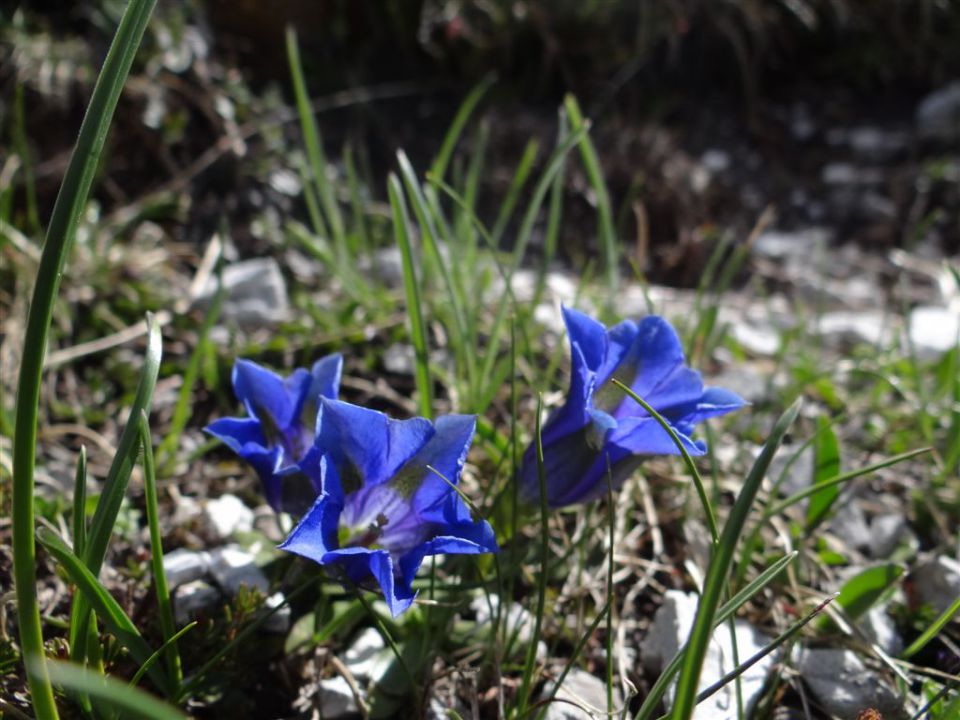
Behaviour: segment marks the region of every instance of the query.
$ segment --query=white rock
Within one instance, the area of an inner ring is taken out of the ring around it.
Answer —
[[[341,676],[320,680],[321,716],[327,720],[336,720],[359,712],[359,708],[348,682]]]
[[[889,130],[868,126],[863,126],[850,129],[847,135],[847,140],[853,152],[862,158],[871,161],[888,159],[906,149],[909,141],[908,135],[901,131]]]
[[[881,311],[861,311],[857,312],[838,311],[825,313],[819,318],[818,330],[826,340],[842,345],[862,343],[877,345],[884,345],[890,340],[889,321],[889,316]]]
[[[877,645],[889,655],[896,656],[904,649],[903,641],[897,629],[893,620],[887,612],[886,606],[875,606],[868,611],[868,613],[856,623],[868,640]]]
[[[215,499],[207,501],[204,507],[204,515],[210,527],[219,539],[226,539],[238,532],[248,532],[253,529],[254,517],[254,511],[246,506],[236,495],[226,494]]]
[[[353,676],[360,682],[379,679],[390,667],[393,656],[391,651],[387,650],[382,636],[375,628],[367,627],[357,636],[344,655],[344,661]]]
[[[555,699],[570,702],[551,702],[547,707],[545,715],[546,720],[596,720],[607,717],[607,704],[606,683],[599,678],[578,668],[572,668],[555,694]],[[552,693],[555,686],[555,682],[547,682],[539,700],[544,700]],[[615,709],[619,708],[620,701],[619,694],[615,689]]]
[[[884,180],[884,173],[880,168],[862,167],[842,162],[827,163],[821,170],[821,181],[826,185],[849,186],[869,186],[882,184]]]
[[[854,652],[843,649],[805,649],[798,658],[797,667],[802,678],[825,711],[835,716],[854,718],[862,709],[870,707],[877,709],[885,719],[895,720],[905,716],[903,699],[887,684],[879,673],[869,670]]]
[[[870,524],[870,531],[873,539],[870,548],[870,556],[877,558],[888,558],[897,547],[905,534],[909,534],[909,529],[905,516],[901,513],[894,512],[874,517]]]
[[[279,266],[275,259],[267,257],[243,261],[231,264],[224,268],[222,275],[225,297],[221,312],[221,319],[235,321],[242,325],[256,325],[283,321],[290,315],[286,284]],[[197,306],[208,307],[217,291],[217,277],[212,276],[197,298]]]
[[[956,81],[935,91],[924,98],[916,110],[916,124],[919,135],[923,138],[948,141],[960,137],[960,81]]]
[[[291,622],[291,609],[288,603],[284,605],[285,597],[282,592],[277,592],[265,599],[265,605],[267,609],[279,608],[263,623],[263,628],[266,632],[284,635],[290,630]]]
[[[925,360],[932,360],[956,346],[960,332],[960,308],[954,309],[938,306],[918,306],[911,311],[910,318],[910,338],[915,351],[919,358]]]
[[[760,233],[751,250],[759,256],[774,259],[780,259],[789,257],[802,258],[808,262],[817,248],[828,246],[833,236],[833,232],[826,228],[814,226],[795,231],[787,231],[771,230]]]
[[[829,531],[836,536],[848,547],[869,555],[873,539],[863,508],[854,498],[845,502],[839,501],[832,517],[827,520],[826,526]]]
[[[781,346],[781,334],[774,327],[767,325],[759,325],[741,321],[730,325],[730,333],[737,343],[746,350],[756,355],[773,356],[778,352]]]
[[[947,556],[940,556],[916,567],[910,575],[910,584],[916,601],[921,604],[930,604],[938,614],[944,612],[960,595],[960,562]]]
[[[266,595],[269,589],[269,582],[264,574],[254,561],[254,556],[237,545],[227,545],[211,552],[210,573],[218,585],[226,592],[231,595],[236,594],[242,586],[257,590]]]
[[[641,644],[641,656],[646,667],[655,673],[661,671],[687,640],[694,621],[698,600],[697,595],[671,590],[665,594],[663,603],[657,611],[647,636]],[[735,668],[729,625],[724,624],[715,630],[707,652],[698,688],[701,692]],[[735,684],[731,683],[697,706],[693,716],[697,720],[732,720],[738,716]],[[779,649],[769,654],[744,673],[740,678],[745,708],[749,711],[762,692],[767,676],[780,657]],[[772,640],[744,621],[737,620],[735,626],[738,655],[741,662],[763,649]],[[668,705],[673,699],[675,688],[674,682],[667,692]]]
[[[208,573],[210,565],[210,554],[205,551],[195,551],[184,548],[180,548],[164,555],[163,566],[168,586],[174,588],[185,583],[202,578]]]
[[[518,603],[512,601],[507,609],[500,619],[500,633],[506,632],[514,648],[525,647],[531,642],[534,624],[534,619],[531,613]],[[492,625],[499,606],[499,596],[490,596],[488,605],[486,596],[475,597],[471,602],[470,609],[476,614],[476,628]],[[542,640],[538,640],[536,654],[536,658],[545,659],[548,651],[546,644]]]
[[[198,612],[207,610],[215,604],[221,596],[218,590],[203,580],[194,580],[176,588],[173,594],[174,615],[178,625],[184,625],[193,620]]]

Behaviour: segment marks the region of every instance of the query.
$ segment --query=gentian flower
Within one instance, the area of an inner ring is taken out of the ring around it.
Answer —
[[[596,499],[608,490],[608,472],[616,489],[633,472],[645,456],[679,454],[676,444],[660,424],[621,389],[609,382],[614,377],[622,382],[667,420],[690,455],[704,455],[707,445],[690,437],[696,424],[710,417],[726,414],[743,406],[745,402],[733,392],[719,388],[704,388],[700,374],[686,366],[681,343],[673,327],[660,316],[648,316],[637,322],[627,320],[609,329],[599,322],[573,309],[562,309],[571,347],[572,364],[570,387],[566,403],[548,419],[541,431],[549,506],[554,508]],[[521,499],[530,504],[539,504],[540,492],[535,446],[531,444],[524,456],[519,473]]]
[[[245,418],[221,418],[208,425],[204,430],[222,441],[254,467],[261,479],[267,502],[277,511],[301,512],[311,505],[319,490],[308,486],[295,472],[297,465],[305,456],[313,441],[320,397],[337,398],[342,368],[342,355],[332,354],[318,360],[309,371],[300,367],[285,379],[253,362],[241,359],[235,363],[232,373],[233,392],[244,405],[249,416]]]
[[[315,442],[300,465],[303,472],[322,488],[322,494],[280,547],[334,569],[356,585],[367,585],[372,580],[378,584],[394,617],[409,607],[416,595],[410,585],[425,556],[438,554],[476,554],[498,551],[493,531],[486,521],[472,519],[468,508],[452,485],[457,484],[475,429],[475,416],[453,415],[439,418],[435,425],[421,417],[397,422],[379,412],[324,398],[321,403]]]

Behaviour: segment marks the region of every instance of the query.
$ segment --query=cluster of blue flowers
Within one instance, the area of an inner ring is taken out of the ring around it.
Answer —
[[[457,487],[475,429],[475,416],[448,415],[432,423],[425,419],[393,420],[382,413],[337,400],[343,358],[337,354],[321,358],[310,370],[298,369],[285,379],[252,362],[239,359],[232,374],[234,391],[247,410],[247,418],[219,418],[206,429],[254,467],[261,479],[267,501],[275,509],[300,516],[299,522],[280,547],[329,567],[357,586],[376,581],[394,617],[408,608],[416,596],[411,583],[426,556],[441,554],[478,554],[498,551],[495,533],[487,521],[473,518]],[[615,378],[643,399],[668,421],[691,456],[705,453],[705,444],[690,437],[697,422],[741,408],[745,401],[728,390],[704,387],[699,373],[686,366],[679,338],[669,323],[656,315],[610,327],[567,307],[563,311],[571,347],[571,378],[566,403],[548,419],[542,430],[548,506],[553,508],[591,501],[607,491],[610,477],[618,488],[646,456],[678,453],[677,445],[660,424],[610,380]],[[517,478],[521,500],[532,506],[540,502],[540,484],[534,446],[526,450]]]

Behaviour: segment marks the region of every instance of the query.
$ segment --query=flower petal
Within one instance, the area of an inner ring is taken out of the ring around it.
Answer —
[[[334,563],[343,568],[347,577],[356,585],[364,583],[372,576],[378,583],[383,593],[384,599],[393,617],[396,617],[409,608],[417,594],[411,587],[412,573],[409,579],[395,573],[393,560],[386,550],[373,550],[361,547],[349,547],[326,553],[324,565]]]
[[[579,346],[587,368],[595,372],[600,368],[605,359],[607,347],[607,331],[603,324],[585,314],[573,309],[563,306],[561,310],[571,345]]]
[[[624,418],[620,421],[616,430],[609,437],[610,444],[632,454],[641,455],[679,455],[680,451],[672,438],[656,419],[647,416],[643,417]],[[682,430],[687,429],[673,426],[681,443],[690,455],[697,456],[705,454],[707,446],[701,441],[694,441]]]
[[[317,498],[310,510],[304,515],[279,548],[300,555],[324,565],[324,557],[331,551],[336,550],[338,546],[337,537],[342,506],[329,495],[323,494]]]
[[[343,492],[347,495],[363,486],[382,483],[390,479],[402,465],[414,455],[435,431],[430,422],[420,417],[402,421],[393,420],[382,413],[339,401],[321,398],[321,409],[318,416],[318,425],[315,445],[327,455],[335,467]]]
[[[470,518],[469,510],[451,485],[457,485],[475,432],[476,418],[472,415],[451,415],[441,417],[436,421],[434,434],[413,458],[404,465],[390,482],[390,487],[412,498],[412,508],[422,521],[443,523]],[[436,471],[427,470],[428,465]]]

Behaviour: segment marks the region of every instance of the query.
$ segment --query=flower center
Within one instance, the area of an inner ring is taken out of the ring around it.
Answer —
[[[354,527],[340,526],[338,533],[338,539],[340,547],[365,547],[371,549],[380,549],[378,543],[389,520],[383,513],[378,513],[374,521],[364,526]]]

